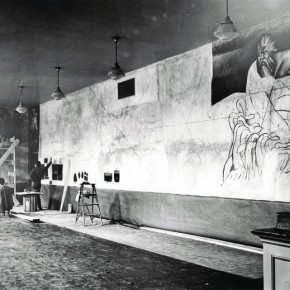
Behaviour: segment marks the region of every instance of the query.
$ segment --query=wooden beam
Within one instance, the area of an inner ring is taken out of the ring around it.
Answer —
[[[62,210],[63,206],[66,195],[68,184],[70,169],[70,159],[68,159],[67,164],[67,169],[65,181],[64,186],[62,197],[60,209],[60,213]]]
[[[40,222],[40,218],[36,217],[34,217],[28,216],[24,214],[20,214],[12,213],[10,211],[10,215],[15,217],[30,221],[31,222]]]
[[[19,139],[15,139],[13,143],[11,145],[3,155],[0,159],[0,168],[2,165],[6,160],[9,156],[11,153],[12,155],[15,148],[18,144],[20,142]]]

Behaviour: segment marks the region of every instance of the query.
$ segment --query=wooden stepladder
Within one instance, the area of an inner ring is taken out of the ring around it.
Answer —
[[[74,222],[77,222],[78,218],[81,217],[83,218],[83,224],[85,227],[85,221],[86,217],[90,217],[91,221],[92,222],[93,222],[93,218],[98,217],[100,220],[102,227],[103,225],[99,203],[96,189],[94,184],[88,182],[84,182],[82,183],[81,183],[79,192],[78,196],[76,214],[76,221]],[[93,191],[89,192],[85,191],[84,188],[85,185],[90,185]],[[98,213],[95,213],[94,209],[98,209]]]

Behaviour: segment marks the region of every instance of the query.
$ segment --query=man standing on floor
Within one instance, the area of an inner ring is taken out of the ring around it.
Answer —
[[[49,168],[52,162],[52,158],[51,158],[49,163],[45,166],[39,161],[37,161],[35,162],[35,166],[32,171],[31,171],[29,176],[30,176],[31,191],[33,191],[40,192],[41,186],[41,180],[44,176],[45,170]],[[37,195],[36,200],[37,206],[40,211],[42,209],[41,204],[41,200],[39,195]]]
[[[13,199],[14,193],[14,189],[5,185],[5,181],[4,178],[0,178],[0,213],[3,213],[5,216],[5,211],[7,211],[9,217],[9,213],[12,208],[14,204]]]

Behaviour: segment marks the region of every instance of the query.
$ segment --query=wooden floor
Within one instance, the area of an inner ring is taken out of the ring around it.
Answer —
[[[157,257],[161,257],[161,260],[168,258],[173,263],[190,266],[192,272],[188,272],[185,276],[176,269],[176,272],[169,272],[177,288],[165,288],[170,286],[160,275],[160,281],[156,284],[156,288],[152,285],[148,288],[138,288],[137,286],[129,288],[111,288],[108,286],[103,286],[109,288],[91,288],[95,289],[207,289],[219,289],[219,288],[209,288],[211,283],[217,287],[224,286],[220,289],[262,289],[263,276],[262,263],[262,254],[248,252],[206,242],[145,230],[140,230],[117,224],[111,224],[109,220],[104,220],[104,226],[101,226],[99,220],[95,218],[94,223],[87,219],[85,228],[80,220],[75,224],[75,214],[60,213],[59,211],[44,210],[24,215],[30,219],[38,219],[44,223],[33,224],[21,219],[5,219],[1,218],[0,225],[8,223],[25,225],[24,230],[28,228],[33,228],[43,234],[49,236],[51,230],[51,240],[56,232],[64,232],[69,236],[64,239],[73,239],[79,235],[85,239],[93,239],[107,243],[113,243],[115,248],[126,246],[129,250],[134,252],[136,249],[148,256],[149,262],[151,255]],[[97,256],[97,249],[94,248],[90,251],[96,260],[105,259]],[[23,212],[21,206],[13,209],[17,216],[24,216],[18,213]],[[179,277],[180,274],[189,284],[180,284]],[[192,288],[192,275],[195,277],[194,284],[196,288]],[[143,273],[146,269],[142,270],[142,264],[139,269]],[[150,267],[158,271],[153,264]],[[159,282],[167,286],[158,286]],[[248,288],[239,288],[245,284]],[[115,260],[116,266],[118,268],[118,260]],[[47,249],[48,252],[53,251],[53,249]],[[207,281],[203,286],[202,281]],[[2,233],[4,229],[0,229]],[[33,236],[31,236],[33,244]],[[234,280],[237,282],[230,282]]]
[[[0,289],[7,289],[152,289],[213,289],[217,290],[238,289],[262,289],[262,279],[251,279],[202,266],[145,250],[100,238],[76,231],[46,223],[33,223],[17,218],[11,218],[0,216]],[[158,241],[165,240],[175,253],[181,252],[180,246],[177,242],[176,237],[171,237],[169,242],[166,236],[133,229],[117,225],[108,224],[104,226],[90,225],[84,229],[94,228],[103,231],[119,231],[117,235],[129,234],[131,239],[140,244],[145,244],[151,241],[152,247],[159,248],[163,245]],[[215,260],[221,253],[219,247],[208,251],[205,245],[198,245],[199,255],[195,254],[201,260]],[[247,266],[254,268],[254,262],[251,267],[250,256],[243,260],[248,262]],[[228,260],[224,254],[224,264],[230,263],[233,268],[232,259]],[[82,224],[77,224],[78,227],[83,228]],[[55,214],[50,216],[55,218]],[[240,253],[236,258],[240,258]]]

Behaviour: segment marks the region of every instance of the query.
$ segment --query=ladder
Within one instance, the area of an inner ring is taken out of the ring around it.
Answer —
[[[93,218],[97,216],[100,220],[102,227],[103,225],[99,203],[96,189],[94,184],[88,182],[84,182],[80,184],[80,188],[77,199],[76,219],[75,224],[81,216],[83,219],[83,225],[85,228],[85,221],[86,217],[90,217],[92,224],[93,222]],[[92,192],[88,192],[84,191],[84,186],[87,185],[91,185],[92,189]],[[96,209],[97,207],[98,213],[94,213],[94,205]],[[88,203],[87,203],[86,199],[88,199]]]
[[[8,183],[10,187],[14,188],[14,194],[16,191],[16,159],[15,148],[12,154],[9,155],[13,157],[12,158],[6,161],[10,162],[8,164]]]
[[[20,142],[19,139],[14,139],[13,137],[13,141],[9,148],[1,148],[1,149],[6,151],[2,156],[0,159],[0,167],[2,166],[4,162],[9,162],[8,165],[8,185],[14,189],[14,194],[16,191],[16,158],[15,149],[19,142]],[[11,157],[12,155],[12,159]]]

